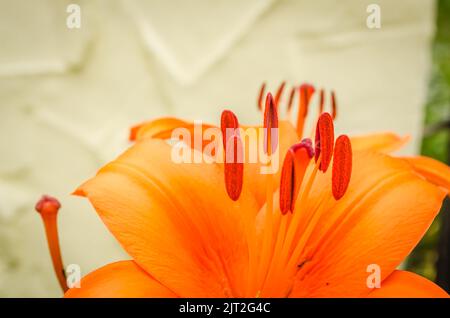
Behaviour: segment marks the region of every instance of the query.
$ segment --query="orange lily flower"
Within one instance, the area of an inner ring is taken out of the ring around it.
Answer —
[[[260,174],[263,163],[234,162],[178,164],[171,160],[172,145],[167,142],[176,128],[183,127],[194,133],[195,124],[174,118],[158,119],[133,127],[130,138],[135,142],[126,152],[105,166],[92,178],[78,188],[74,194],[88,198],[103,221],[133,259],[106,265],[81,279],[81,288],[72,288],[65,293],[65,297],[448,297],[447,293],[435,284],[413,273],[396,269],[423,236],[437,214],[445,197],[450,192],[450,167],[431,159],[423,157],[395,157],[388,154],[403,145],[407,140],[390,133],[350,138],[345,135],[334,138],[333,120],[337,113],[336,98],[333,91],[331,113],[324,112],[324,90],[321,91],[315,130],[311,136],[315,141],[315,148],[310,139],[303,139],[305,123],[315,89],[310,85],[295,86],[289,95],[287,117],[291,114],[294,98],[298,95],[298,115],[296,128],[287,120],[277,120],[285,84],[283,83],[273,99],[267,94],[264,112],[264,147],[270,157],[277,151],[284,156],[281,169],[275,174]],[[222,131],[239,128],[239,123],[232,112],[224,111],[221,126],[202,125]],[[374,288],[368,284],[368,269],[372,264],[379,268],[381,285]],[[192,146],[194,155],[204,150],[207,142],[203,139],[199,146]],[[236,133],[231,136],[236,145],[242,145],[242,135]],[[258,97],[258,105],[263,111],[264,84]],[[225,154],[230,150],[224,133],[223,143]],[[279,128],[277,138],[266,128]]]

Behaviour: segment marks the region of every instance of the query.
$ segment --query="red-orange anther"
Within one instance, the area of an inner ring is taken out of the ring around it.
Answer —
[[[315,157],[316,163],[320,156],[321,158],[319,170],[326,172],[330,163],[333,154],[334,138],[334,130],[333,119],[329,113],[323,113],[319,118],[316,128],[315,143]]]
[[[243,146],[239,135],[234,135],[228,139],[227,144],[225,150],[225,162],[224,166],[225,180],[226,189],[229,196],[235,202],[239,197],[241,193],[243,184],[243,170],[244,166],[243,161]]]
[[[265,153],[268,153],[270,148],[270,154],[275,153],[278,145],[278,112],[271,93],[267,93],[266,102],[264,116],[264,149]]]
[[[227,139],[234,135],[239,126],[238,120],[236,116],[232,111],[228,110],[224,110],[222,113],[221,118],[221,125],[222,137],[224,149],[225,149],[227,141]]]
[[[284,91],[284,90],[286,83],[284,80],[280,85],[275,96],[275,98],[274,102],[277,107],[279,103],[279,102]]]
[[[263,101],[266,85],[267,84],[263,82],[261,86],[260,91],[258,97],[257,105],[259,110],[262,110],[263,108]]]
[[[61,206],[60,202],[55,198],[48,195],[43,195],[39,201],[35,204],[35,210],[39,213],[44,217],[51,215],[56,215],[58,212]]]
[[[304,117],[306,117],[308,113],[309,104],[313,94],[314,94],[315,90],[314,86],[310,84],[303,84],[299,87],[300,95],[301,106],[300,108],[304,109],[303,114]]]
[[[332,192],[335,199],[338,200],[344,195],[348,187],[350,181],[352,169],[352,151],[350,139],[346,135],[342,135],[337,138],[334,151],[332,174]]]

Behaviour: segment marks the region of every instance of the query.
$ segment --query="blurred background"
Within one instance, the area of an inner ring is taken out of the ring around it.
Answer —
[[[315,0],[191,0],[122,0],[0,0],[0,297],[60,297],[61,293],[54,275],[41,222],[33,207],[40,194],[47,193],[58,197],[63,205],[59,219],[61,245],[65,264],[79,264],[83,275],[109,262],[128,258],[103,225],[87,201],[70,195],[75,188],[128,146],[128,128],[134,124],[153,117],[173,115],[218,123],[223,107],[233,109],[243,123],[256,123],[259,119],[255,101],[261,83],[265,80],[273,91],[283,79],[293,84],[307,82],[336,91],[340,107],[336,125],[339,131],[354,134],[386,130],[413,137],[402,154],[422,153],[449,163],[450,73],[450,0]],[[425,238],[403,266],[434,280],[449,291],[449,206],[448,201]],[[80,11],[80,27],[69,28],[66,21],[73,11],[67,11],[69,4],[78,4]],[[371,28],[367,21],[372,12],[367,8],[375,3],[380,10],[380,27]]]

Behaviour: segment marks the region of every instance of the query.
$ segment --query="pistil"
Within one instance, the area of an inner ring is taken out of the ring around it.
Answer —
[[[272,173],[267,174],[266,189],[266,204],[263,233],[263,238],[261,252],[260,261],[257,273],[257,290],[261,290],[262,287],[265,280],[270,262],[270,257],[273,250],[273,177]],[[271,94],[269,93],[266,98],[266,103],[264,115],[264,149],[271,161],[272,159],[272,155],[277,151],[278,143],[278,116],[277,107],[275,104]]]
[[[44,224],[49,249],[51,256],[54,269],[56,275],[59,283],[63,292],[66,292],[68,289],[62,260],[59,242],[57,224],[57,215],[59,210],[61,206],[58,200],[50,196],[45,195],[35,204],[35,210],[40,214]]]
[[[289,211],[292,213],[295,207],[295,202],[304,176],[310,160],[314,156],[314,151],[312,147],[312,143],[310,139],[306,139],[301,142],[292,146],[287,152],[283,164],[280,185],[280,209],[283,215]]]
[[[319,118],[316,128],[315,143],[316,143],[315,152],[315,159],[317,163],[319,156],[323,157],[322,158],[319,168],[320,171],[326,172],[330,163],[333,154],[334,136],[334,128],[332,116],[328,113],[323,113]]]

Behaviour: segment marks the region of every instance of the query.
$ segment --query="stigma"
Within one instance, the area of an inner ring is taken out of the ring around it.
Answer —
[[[68,289],[65,273],[62,260],[58,234],[57,223],[57,215],[61,206],[60,202],[55,198],[47,195],[43,195],[39,201],[35,204],[35,209],[41,216],[44,225],[49,249],[52,260],[54,270],[61,288],[65,293]]]

